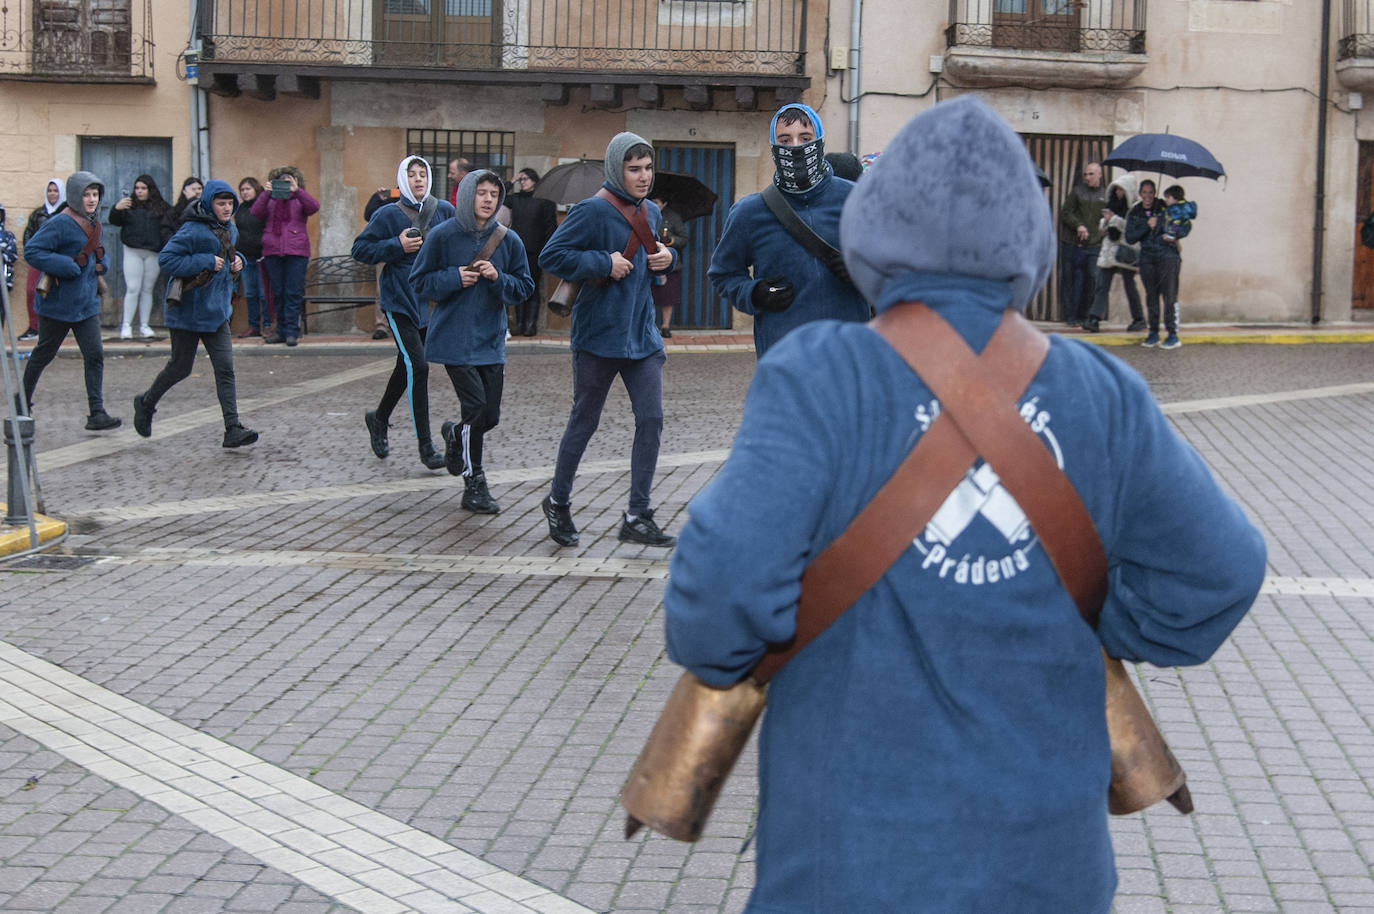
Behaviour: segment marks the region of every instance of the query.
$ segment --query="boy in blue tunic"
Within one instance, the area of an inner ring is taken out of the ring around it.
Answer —
[[[233,217],[240,203],[228,182],[213,179],[205,183],[201,196],[185,208],[185,221],[158,253],[159,268],[171,277],[166,297],[165,320],[170,333],[171,357],[146,392],[134,396],[134,428],[141,437],[149,437],[157,403],[170,388],[192,374],[198,344],[203,344],[211,362],[224,424],[223,448],[238,448],[258,441],[258,433],[241,425],[236,404],[236,392],[229,321],[232,311],[232,294],[239,274],[247,260],[235,250],[238,233]]]
[[[506,306],[522,301],[534,291],[522,240],[495,219],[505,196],[504,182],[493,171],[481,170],[468,172],[457,187],[455,216],[434,230],[416,257],[409,280],[419,300],[434,300],[424,351],[426,360],[444,365],[459,400],[461,413],[459,422],[445,421],[440,429],[445,442],[445,464],[450,474],[464,476],[465,486],[461,507],[474,513],[495,514],[500,510],[489,491],[483,468],[484,435],[499,424],[505,360]]]
[[[950,492],[934,519],[875,584],[771,679],[760,739],[757,874],[748,914],[835,912],[1106,914],[1117,883],[1108,826],[1109,745],[1105,721],[1103,648],[1114,657],[1163,665],[1202,664],[1240,621],[1264,582],[1265,542],[1190,446],[1175,432],[1137,373],[1099,348],[1057,336],[1017,406],[1083,500],[1108,557],[1108,591],[1096,632],[1084,622],[1034,530],[1009,495],[995,506],[966,497],[969,482],[987,482],[980,463]],[[732,451],[719,473],[691,502],[664,596],[669,656],[712,685],[733,684],[756,664],[769,645],[793,638],[803,569],[845,529],[932,424],[940,403],[885,338],[864,325],[831,321],[800,326],[759,361]],[[1008,308],[1023,309],[1046,279],[1056,253],[1050,214],[1021,137],[974,95],[935,105],[904,126],[850,196],[841,220],[842,249],[856,284],[880,313],[909,301],[924,302],[976,351],[982,351]]]
[[[100,278],[107,270],[98,212],[104,186],[95,174],[80,170],[67,179],[65,201],[25,244],[23,255],[30,267],[47,277],[46,290],[35,290],[35,308],[39,321],[37,341],[23,375],[24,396],[32,410],[33,394],[41,374],[55,356],[69,331],[75,337],[82,356],[89,415],[84,428],[98,432],[120,426],[121,420],[108,414],[103,407],[103,352],[99,319],[100,303]]]
[[[867,321],[870,315],[869,304],[851,283],[839,277],[786,230],[759,194],[750,194],[732,206],[721,238],[713,254],[707,274],[718,294],[743,313],[754,315],[755,354],[760,358],[784,335],[804,323],[824,319]],[[840,211],[855,184],[835,176],[824,156],[824,131],[818,114],[808,106],[790,103],[775,113],[770,129],[771,148],[776,167],[773,181],[785,202],[810,229],[832,247],[838,248]]]
[[[453,206],[431,195],[432,175],[428,161],[418,156],[408,156],[398,166],[397,181],[402,200],[378,207],[352,245],[352,257],[363,263],[384,265],[379,283],[379,302],[397,349],[397,359],[377,408],[364,414],[373,454],[382,459],[389,455],[388,426],[390,417],[402,394],[406,395],[422,463],[431,470],[444,467],[444,458],[433,446],[428,406],[428,370],[423,351],[429,318],[429,303],[418,299],[409,279],[417,254],[429,232],[454,214]]]
[[[540,268],[566,280],[583,282],[572,312],[573,405],[559,448],[551,491],[542,504],[552,540],[560,546],[577,546],[580,537],[571,517],[570,497],[577,466],[597,425],[612,382],[619,374],[630,398],[635,421],[629,502],[618,535],[621,541],[659,547],[671,547],[677,540],[658,528],[649,499],[658,455],[663,421],[661,386],[665,357],[650,288],[651,273],[667,273],[676,261],[678,253],[656,240],[663,220],[658,207],[647,198],[653,182],[654,149],[642,137],[625,131],[612,138],[605,153],[605,181],[600,193],[575,205],[538,257]],[[645,231],[652,248],[630,242],[631,236]]]

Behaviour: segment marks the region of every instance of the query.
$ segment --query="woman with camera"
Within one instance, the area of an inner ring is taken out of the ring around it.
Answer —
[[[432,439],[428,403],[428,378],[424,347],[430,307],[417,296],[408,279],[417,254],[431,229],[454,215],[454,207],[431,194],[431,169],[425,159],[410,155],[400,163],[397,175],[400,199],[376,209],[365,229],[355,239],[351,252],[354,259],[366,264],[384,264],[379,281],[379,304],[397,348],[397,361],[377,408],[364,414],[373,454],[382,459],[389,455],[388,426],[391,414],[405,393],[417,439],[421,462],[430,470],[445,467],[444,456],[435,449]]]
[[[306,229],[306,219],[319,211],[319,203],[305,191],[303,174],[295,166],[282,166],[269,171],[270,192],[257,196],[251,207],[251,214],[265,222],[262,243],[262,261],[277,310],[277,330],[264,341],[270,344],[284,343],[288,346],[297,346],[306,272],[311,251]]]

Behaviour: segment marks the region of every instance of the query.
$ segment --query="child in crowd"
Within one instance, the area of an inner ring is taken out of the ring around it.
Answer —
[[[464,476],[465,487],[460,506],[473,513],[496,514],[500,508],[490,495],[483,470],[483,441],[485,433],[498,425],[503,387],[507,325],[506,306],[524,301],[535,290],[524,246],[518,234],[499,223],[497,215],[505,196],[505,187],[497,173],[483,169],[468,172],[457,187],[455,215],[435,228],[417,254],[409,279],[419,300],[435,302],[424,342],[424,360],[444,365],[460,403],[460,422],[444,422],[440,429],[446,445],[445,461],[449,474]]]
[[[213,368],[215,385],[225,427],[222,447],[236,448],[257,442],[258,432],[245,428],[238,419],[232,352],[232,336],[229,326],[235,280],[247,260],[235,250],[238,233],[233,217],[239,203],[229,183],[213,179],[205,183],[202,194],[185,208],[185,221],[157,255],[160,267],[172,278],[166,291],[165,318],[171,337],[171,358],[145,393],[134,396],[134,428],[141,437],[149,437],[157,402],[172,386],[191,375],[198,343],[203,343]]]
[[[1197,204],[1186,199],[1184,188],[1176,183],[1165,189],[1162,196],[1165,204],[1166,216],[1164,231],[1165,240],[1175,242],[1185,237],[1190,233],[1192,220],[1197,216]]]

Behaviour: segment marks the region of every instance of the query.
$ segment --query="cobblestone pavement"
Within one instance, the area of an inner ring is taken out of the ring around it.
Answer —
[[[379,351],[277,354],[260,348],[238,358],[240,409],[263,440],[241,451],[223,451],[208,361],[161,402],[150,441],[132,433],[130,400],[162,366],[162,357],[108,357],[106,402],[126,427],[104,436],[82,431],[80,360],[59,358],[38,388],[39,465],[48,511],[73,525],[63,553],[0,566],[0,909],[9,912],[583,912],[739,912],[752,884],[753,753],[746,753],[702,841],[690,847],[654,835],[624,841],[616,793],[678,673],[662,656],[664,552],[621,544],[614,538],[626,494],[632,418],[623,390],[614,391],[573,493],[582,546],[561,550],[548,541],[539,507],[570,400],[567,352],[520,348],[508,364],[502,425],[487,438],[488,477],[503,513],[479,518],[459,510],[460,481],[420,466],[404,411],[393,419],[390,459],[372,457],[360,417],[378,396],[391,360]],[[1185,819],[1166,806],[1112,821],[1121,879],[1116,912],[1374,912],[1374,528],[1374,344],[1186,346],[1177,352],[1113,348],[1147,376],[1177,425],[1267,534],[1271,576],[1255,609],[1210,664],[1184,670],[1141,669],[1141,687],[1187,772],[1199,812]],[[671,354],[665,376],[665,436],[654,498],[664,527],[680,529],[688,500],[715,471],[729,446],[755,359],[750,352]],[[441,371],[430,376],[434,430],[457,404]]]

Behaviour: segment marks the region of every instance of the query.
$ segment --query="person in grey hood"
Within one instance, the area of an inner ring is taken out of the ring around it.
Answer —
[[[575,205],[539,255],[539,267],[566,280],[582,282],[572,313],[573,404],[559,449],[550,492],[542,504],[551,539],[561,546],[577,546],[581,540],[571,515],[571,495],[577,467],[597,425],[612,383],[619,374],[629,395],[635,421],[629,498],[618,536],[621,541],[666,548],[676,543],[655,521],[650,495],[663,429],[662,378],[665,353],[650,289],[651,273],[667,273],[678,260],[677,252],[656,240],[662,225],[662,213],[648,197],[653,181],[654,149],[635,133],[623,132],[610,139],[604,158],[605,183],[597,195]]]
[[[1176,665],[1204,663],[1243,616],[1264,582],[1265,546],[1261,536],[1165,418],[1141,377],[1100,348],[1057,336],[1016,407],[1081,497],[1106,553],[1109,584],[1096,631],[1084,622],[1029,521],[984,463],[973,461],[928,525],[869,589],[771,678],[760,737],[757,873],[746,914],[1017,912],[1021,914],[1106,914],[1117,884],[1108,825],[1109,756],[1101,649],[1124,660]],[[731,454],[714,478],[691,502],[663,597],[669,657],[713,686],[729,685],[747,674],[770,646],[793,639],[803,570],[845,530],[932,425],[942,404],[886,338],[865,324],[819,321],[796,329],[759,360]],[[970,94],[932,107],[905,125],[849,197],[840,222],[842,249],[854,282],[876,309],[900,321],[920,301],[981,353],[1010,308],[1022,310],[1044,283],[1056,252],[1050,213],[1022,139],[984,103]],[[999,507],[979,498],[978,482],[995,487]]]
[[[119,427],[121,420],[109,415],[103,407],[103,351],[100,326],[100,277],[107,269],[98,213],[105,186],[92,172],[78,171],[67,179],[65,202],[26,243],[23,254],[30,267],[45,274],[47,283],[40,279],[35,297],[35,309],[39,319],[38,340],[23,374],[24,395],[30,406],[39,377],[54,357],[69,332],[76,338],[84,363],[84,374],[89,413],[85,429],[99,431]]]

